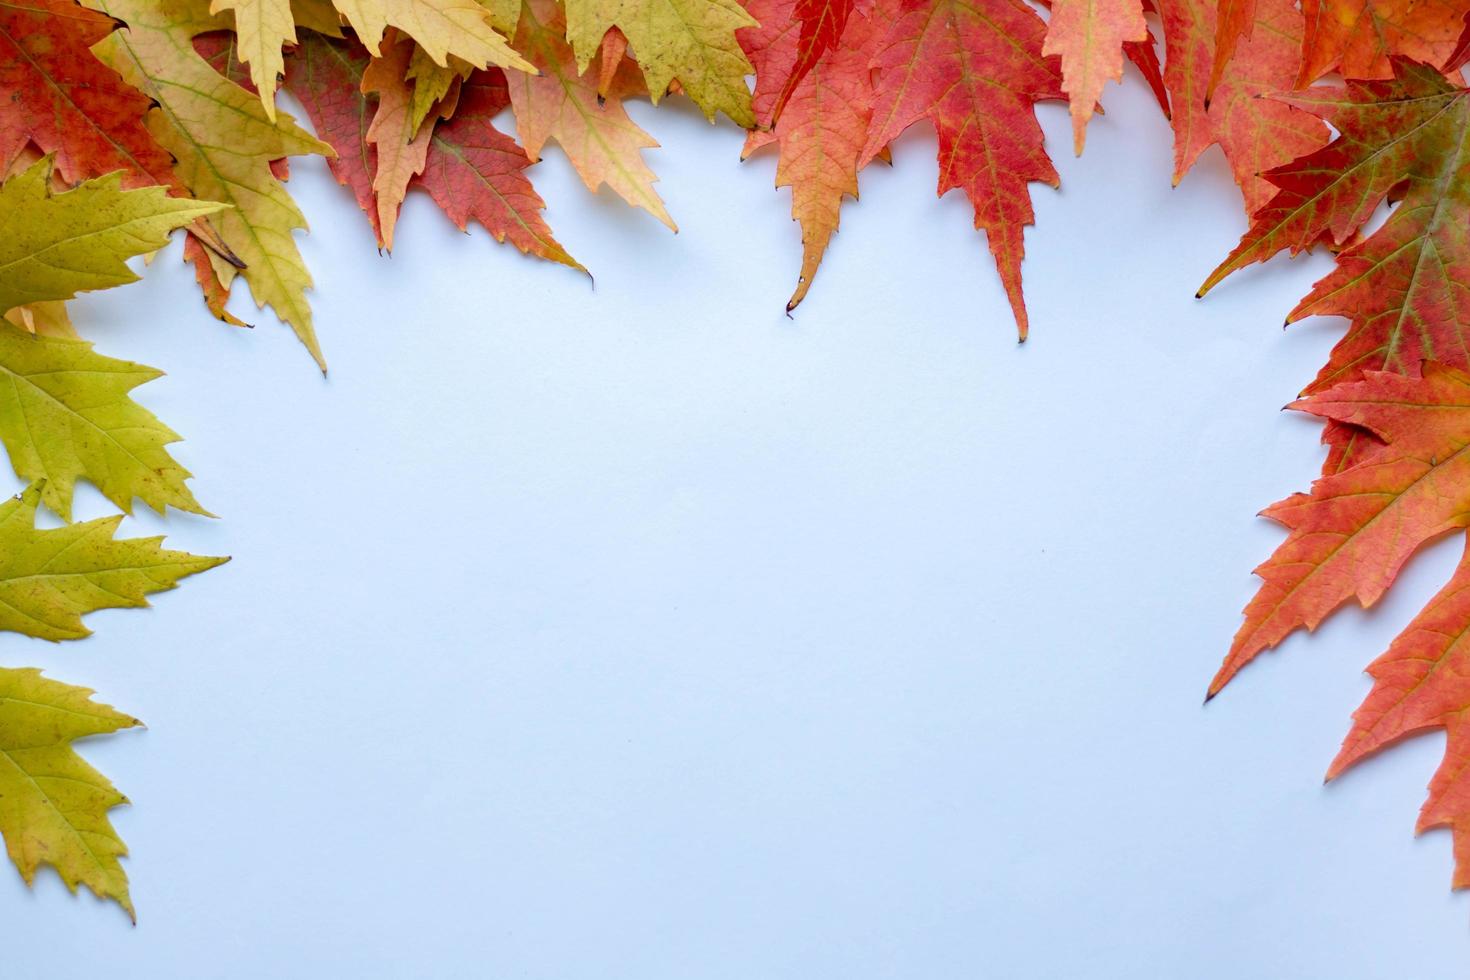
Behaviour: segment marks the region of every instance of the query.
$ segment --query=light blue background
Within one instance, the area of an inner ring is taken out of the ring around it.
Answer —
[[[365,221],[317,162],[294,161],[291,186],[314,225],[302,246],[319,285],[313,301],[332,373],[325,383],[289,332],[251,310],[255,332],[232,332],[204,314],[175,245],[138,285],[79,302],[76,317],[101,350],[168,370],[138,397],[188,438],[176,451],[219,521],[140,514],[126,529],[236,560],[140,611],[92,615],[96,638],[62,647],[5,636],[3,663],[40,666],[147,720],[150,729],[88,744],[86,751],[136,803],[114,817],[128,844],[139,923],[43,874],[33,892],[0,870],[4,976],[221,977],[843,978],[1464,977],[1470,905],[1451,895],[1449,838],[1410,833],[1442,740],[1409,742],[1324,789],[1320,779],[1368,682],[1361,671],[1450,572],[1459,544],[1433,548],[1371,616],[1350,610],[1251,667],[1208,709],[1199,702],[1280,531],[1251,515],[1311,479],[1320,458],[1315,425],[1277,411],[1317,369],[1340,326],[1323,320],[1281,332],[1282,316],[1328,266],[1323,256],[1246,272],[1200,303],[1192,292],[1244,225],[1219,153],[1172,191],[1168,129],[1131,77],[1074,161],[1061,108],[1042,110],[1064,190],[1039,189],[1025,272],[1034,340],[1019,349],[994,270],[962,199],[936,200],[932,133],[900,140],[895,167],[870,169],[809,299],[792,322],[781,313],[799,264],[799,237],[768,158],[738,165],[739,134],[679,107],[634,112],[668,147],[649,154],[681,233],[581,188],[557,150],[534,172],[561,240],[597,274],[588,280],[452,228],[422,196],[409,201],[392,259],[376,256]],[[108,511],[88,488],[80,516]]]

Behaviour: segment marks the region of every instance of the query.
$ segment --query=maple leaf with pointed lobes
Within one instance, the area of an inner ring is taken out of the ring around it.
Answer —
[[[1042,54],[1059,56],[1061,63],[1063,87],[1070,100],[1075,152],[1080,155],[1084,147],[1086,127],[1107,81],[1121,81],[1123,69],[1123,45],[1128,42],[1143,42],[1148,36],[1141,0],[1054,0]]]
[[[285,87],[305,109],[318,135],[334,149],[336,155],[327,162],[338,183],[350,189],[359,206],[371,222],[378,245],[383,245],[372,179],[376,171],[376,148],[367,138],[373,116],[373,106],[361,94],[362,78],[371,58],[366,48],[354,40],[335,40],[313,32],[305,32],[298,47],[286,58]]]
[[[1341,130],[1340,142],[1402,143],[1384,154],[1404,166],[1392,194],[1402,197],[1382,227],[1337,255],[1336,269],[1318,283],[1288,316],[1288,323],[1313,315],[1341,315],[1350,318],[1349,329],[1307,391],[1319,391],[1373,369],[1413,373],[1425,358],[1470,370],[1470,230],[1463,221],[1470,198],[1470,91],[1451,84],[1431,68],[1398,61],[1396,79],[1383,83],[1352,83],[1344,90],[1302,93],[1296,100],[1318,110]]]
[[[1421,379],[1382,371],[1297,402],[1290,407],[1370,431],[1385,444],[1350,467],[1316,480],[1309,494],[1295,494],[1262,512],[1290,529],[1288,537],[1269,560],[1255,570],[1264,583],[1245,611],[1245,620],[1208,692],[1212,697],[1249,661],[1300,627],[1312,629],[1351,597],[1367,608],[1383,595],[1413,551],[1441,534],[1470,524],[1470,375],[1429,361]]]
[[[148,116],[150,131],[176,157],[175,172],[194,195],[233,205],[215,217],[216,228],[243,267],[211,261],[222,288],[228,289],[237,273],[244,276],[258,306],[269,306],[293,329],[321,368],[326,369],[304,292],[312,284],[292,235],[306,226],[305,219],[271,170],[271,162],[292,155],[333,152],[301,129],[287,113],[278,112],[274,121],[267,117],[258,97],[217,72],[191,45],[192,38],[222,26],[197,0],[95,0],[97,6],[127,22],[127,28],[109,35],[93,50],[129,82],[157,101],[159,109]]]
[[[844,196],[858,196],[857,171],[871,118],[872,80],[868,65],[876,32],[863,11],[852,10],[838,45],[824,53],[800,80],[772,130],[749,132],[741,158],[775,142],[780,150],[775,184],[792,188],[792,216],[802,227],[803,259],[798,286],[787,304],[788,313],[804,299],[827,247],[838,226]],[[790,82],[780,69],[798,63],[801,46],[792,9],[798,0],[756,0],[748,6],[763,26],[741,36],[755,63],[773,68],[763,77],[758,73],[755,103],[758,112],[777,100]]]
[[[1330,145],[1266,174],[1279,191],[1260,212],[1238,247],[1201,288],[1207,290],[1231,271],[1287,248],[1294,253],[1325,237],[1342,243],[1354,237],[1386,196],[1403,198],[1382,227],[1339,253],[1336,266],[1289,315],[1288,324],[1310,315],[1345,315],[1350,326],[1307,391],[1315,393],[1379,369],[1413,374],[1423,358],[1470,370],[1470,233],[1457,218],[1470,198],[1470,94],[1429,67],[1399,60],[1392,80],[1349,83],[1345,88],[1314,89],[1288,97],[1290,102],[1332,124],[1341,134]],[[1359,437],[1349,430],[1328,426],[1330,470],[1350,461]]]
[[[479,222],[500,242],[508,241],[521,251],[586,272],[555,239],[540,213],[546,205],[524,174],[532,162],[515,140],[495,128],[491,120],[511,103],[503,74],[497,70],[476,71],[460,89],[460,105],[453,118],[434,129],[424,171],[415,183],[425,189],[455,225],[464,231],[470,219]]]
[[[397,218],[411,181],[424,170],[432,134],[431,129],[421,130],[411,123],[413,86],[405,79],[415,47],[390,30],[384,37],[381,56],[372,59],[362,75],[361,86],[363,95],[377,95],[377,106],[366,136],[367,142],[375,148],[373,186],[381,247],[391,250]],[[435,117],[451,115],[459,84],[457,77],[451,80],[450,93],[432,112]]]
[[[28,480],[45,479],[43,498],[48,507],[70,521],[73,487],[78,477],[89,479],[113,503],[130,514],[135,497],[162,514],[166,506],[208,516],[185,484],[190,475],[164,448],[181,438],[128,396],[131,390],[163,375],[156,369],[95,354],[88,342],[34,336],[14,326],[0,327],[0,436],[18,476]]]
[[[489,11],[474,0],[332,0],[337,11],[369,49],[377,49],[388,28],[397,28],[415,40],[435,64],[446,67],[453,56],[479,68],[489,65],[528,70],[529,66],[494,29]],[[274,120],[273,100],[277,75],[284,70],[281,46],[297,42],[289,0],[214,0],[210,13],[233,12],[240,39],[241,60],[250,66],[252,77],[270,118]]]
[[[656,104],[675,79],[712,122],[720,111],[745,129],[754,126],[749,90],[744,77],[752,70],[737,41],[736,31],[756,24],[737,0],[566,0],[566,38],[576,53],[577,74],[586,72],[610,28],[617,27],[624,34],[643,73],[651,97]]]
[[[1294,88],[1303,88],[1335,69],[1348,79],[1378,79],[1391,77],[1390,58],[1400,56],[1435,65],[1443,64],[1455,49],[1461,34],[1465,9],[1459,0],[1302,0],[1306,26],[1299,72]]]
[[[171,159],[144,126],[143,118],[150,105],[148,99],[127,84],[88,50],[119,26],[111,19],[67,0],[5,0],[0,3],[0,88],[7,96],[0,100],[0,170],[9,164],[30,141],[56,157],[56,170],[70,183],[122,170],[124,187],[158,184],[182,191],[173,174]]]
[[[882,0],[874,11],[874,22],[889,25],[872,63],[879,72],[871,128],[859,165],[866,165],[910,125],[924,118],[933,122],[939,138],[939,194],[959,187],[974,205],[976,229],[984,229],[1023,341],[1029,331],[1019,273],[1024,253],[1023,228],[1035,222],[1028,185],[1037,181],[1056,188],[1060,181],[1043,147],[1043,134],[1032,110],[1036,101],[1063,98],[1058,62],[1041,54],[1046,25],[1027,5],[1015,0]]]
[[[539,69],[540,75],[517,74],[507,80],[519,135],[528,157],[537,162],[546,143],[555,138],[589,190],[596,192],[604,183],[631,205],[645,209],[670,228],[678,230],[652,185],[658,179],[642,159],[641,151],[659,145],[629,118],[622,104],[623,95],[639,90],[633,82],[618,80],[629,77],[627,61],[608,92],[599,97],[596,81],[602,66],[580,75],[573,52],[563,39],[561,12],[554,0],[526,0],[515,41]]]
[[[203,557],[161,548],[162,537],[114,539],[122,515],[66,525],[55,529],[37,529],[33,521],[43,493],[42,481],[35,482],[21,496],[0,505],[0,629],[52,641],[74,640],[90,635],[80,616],[101,609],[147,607],[147,594],[174,589],[180,580],[227,562],[228,558]]]
[[[28,885],[33,884],[37,870],[44,865],[53,866],[72,893],[82,884],[102,899],[114,900],[135,920],[126,874],[119,861],[128,851],[107,817],[110,809],[128,802],[112,783],[74,751],[74,741],[142,725],[139,721],[91,699],[92,691],[45,678],[35,668],[0,668],[0,826],[9,856]]]
[[[1331,781],[1360,760],[1404,738],[1438,728],[1446,730],[1447,738],[1443,761],[1434,776],[1415,831],[1420,833],[1439,826],[1452,830],[1455,862],[1453,888],[1470,888],[1470,550],[1466,554],[1451,579],[1393,642],[1388,650],[1367,668],[1375,685],[1353,717],[1353,724],[1326,776]]]
[[[1206,148],[1219,143],[1244,197],[1248,214],[1260,210],[1278,189],[1262,174],[1322,147],[1329,139],[1329,129],[1317,115],[1271,97],[1291,87],[1297,68],[1297,52],[1302,32],[1302,19],[1293,0],[1259,0],[1251,5],[1257,20],[1211,97],[1209,86],[1217,35],[1216,4],[1210,0],[1160,0],[1168,56],[1164,75],[1173,108],[1174,148],[1174,182],[1176,186]]]
[[[66,192],[51,193],[52,160],[48,156],[0,186],[0,312],[34,302],[69,299],[79,292],[111,287],[138,280],[123,260],[163,247],[171,230],[188,224],[199,217],[221,211],[220,204],[167,196],[166,188],[155,186],[123,190],[120,172],[89,180]]]
[[[474,69],[472,65],[450,56],[448,66],[436,65],[421,48],[415,45],[404,79],[412,83],[412,94],[410,98],[406,128],[410,133],[417,135],[432,110],[438,109],[442,112],[453,106],[445,100],[456,81],[463,82]]]

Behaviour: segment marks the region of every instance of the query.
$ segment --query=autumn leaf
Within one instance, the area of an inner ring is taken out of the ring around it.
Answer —
[[[432,133],[415,125],[410,116],[413,87],[406,78],[414,48],[411,43],[390,30],[383,40],[381,57],[372,58],[363,73],[361,83],[362,93],[377,96],[377,106],[365,139],[374,149],[374,171],[372,185],[380,244],[391,251],[397,217],[411,181],[424,169]],[[457,99],[458,78],[451,80],[450,94],[440,105]],[[434,110],[434,115],[449,115],[452,110],[445,108]]]
[[[1211,62],[1210,78],[1205,90],[1205,100],[1207,104],[1220,81],[1237,48],[1239,41],[1252,37],[1257,14],[1257,0],[1220,0],[1210,8],[1216,13],[1215,20],[1216,24]]]
[[[1362,759],[1406,737],[1439,728],[1447,733],[1444,759],[1429,785],[1429,797],[1421,810],[1417,832],[1443,826],[1453,831],[1455,866],[1453,888],[1470,888],[1470,731],[1466,717],[1470,707],[1470,552],[1469,548],[1451,579],[1368,669],[1375,682],[1373,688],[1353,717],[1353,724],[1326,776],[1332,780]]]
[[[1350,83],[1344,88],[1313,89],[1290,97],[1291,104],[1309,110],[1339,131],[1339,137],[1326,147],[1266,174],[1279,191],[1260,212],[1238,247],[1202,287],[1207,290],[1231,271],[1285,249],[1298,253],[1326,235],[1338,243],[1351,240],[1391,191],[1403,197],[1382,227],[1339,254],[1337,265],[1290,314],[1288,322],[1319,313],[1349,316],[1349,329],[1308,391],[1318,391],[1380,369],[1412,374],[1422,359],[1431,358],[1470,369],[1470,302],[1464,283],[1470,280],[1470,231],[1454,215],[1463,214],[1465,194],[1470,191],[1470,165],[1463,150],[1470,138],[1470,95],[1429,67],[1398,61],[1395,79]]]
[[[79,292],[107,288],[138,280],[123,260],[161,248],[171,230],[188,224],[196,218],[222,210],[218,203],[169,197],[166,188],[154,186],[123,190],[121,172],[89,180],[66,192],[51,192],[52,161],[48,156],[0,186],[0,312],[35,302],[70,299]]]
[[[236,274],[245,276],[258,307],[270,306],[295,332],[324,371],[325,366],[304,292],[312,283],[293,238],[293,231],[307,227],[303,216],[271,170],[271,161],[294,155],[331,152],[330,148],[300,129],[286,112],[271,120],[257,97],[215,70],[190,44],[192,37],[220,27],[198,0],[95,0],[98,6],[127,23],[127,28],[111,34],[95,48],[101,58],[160,106],[148,119],[150,129],[176,159],[175,172],[195,196],[232,205],[213,220],[219,232],[244,268],[221,262],[212,263],[221,286],[227,290]]]
[[[1213,0],[1160,0],[1167,50],[1164,78],[1172,100],[1174,139],[1174,182],[1176,186],[1206,148],[1220,144],[1251,214],[1262,208],[1277,190],[1263,174],[1320,148],[1328,140],[1329,130],[1318,116],[1272,97],[1290,88],[1295,77],[1303,21],[1293,0],[1252,0],[1251,8],[1257,19],[1224,74],[1212,82],[1218,27]]]
[[[311,32],[304,32],[300,43],[286,59],[285,87],[303,106],[319,137],[331,146],[335,153],[327,162],[338,183],[348,188],[371,223],[379,246],[383,246],[373,185],[376,168],[376,148],[367,140],[375,108],[361,94],[362,77],[370,61],[370,53],[354,40],[336,40]]]
[[[539,70],[540,75],[516,74],[507,79],[520,139],[530,160],[538,160],[547,141],[556,140],[589,190],[596,192],[604,183],[631,205],[646,210],[672,229],[676,227],[652,185],[658,179],[642,160],[641,151],[659,145],[629,118],[622,104],[623,89],[616,86],[601,99],[597,91],[598,65],[580,75],[572,51],[562,38],[561,12],[555,0],[526,0],[515,42]]]
[[[232,13],[235,28],[239,61],[250,68],[250,76],[270,122],[276,119],[275,95],[277,80],[284,70],[283,45],[297,43],[295,24],[289,0],[213,0],[209,10],[211,14]]]
[[[1146,21],[1145,35],[1142,40],[1123,42],[1123,53],[1134,65],[1144,79],[1165,117],[1170,119],[1171,113],[1168,94],[1163,78],[1162,68],[1153,31],[1148,26]],[[1145,14],[1157,14],[1155,0],[1143,0],[1142,6]]]
[[[1371,607],[1389,587],[1406,560],[1423,544],[1448,531],[1470,525],[1470,375],[1428,361],[1422,379],[1382,371],[1292,404],[1293,408],[1372,432],[1384,444],[1355,464],[1316,481],[1309,494],[1295,494],[1262,512],[1288,529],[1288,537],[1269,560],[1255,570],[1264,583],[1245,611],[1245,620],[1208,691],[1212,697],[1248,662],[1301,626],[1312,629],[1349,598]]]
[[[576,54],[577,74],[586,72],[610,28],[617,27],[627,39],[644,76],[649,93],[656,104],[675,79],[712,122],[720,111],[745,129],[754,126],[750,94],[744,77],[752,70],[737,41],[735,31],[756,25],[737,0],[566,0],[566,37]]]
[[[154,184],[180,188],[172,172],[171,159],[144,126],[143,119],[150,101],[127,84],[88,50],[118,27],[114,20],[67,0],[5,0],[0,3],[0,90],[6,97],[0,100],[0,169],[9,164],[29,141],[55,156],[57,170],[67,182],[76,182],[121,170],[124,187]]]
[[[974,207],[976,229],[984,229],[1017,323],[1020,339],[1026,339],[1028,324],[1022,293],[1020,267],[1024,255],[1023,228],[1034,222],[1028,183],[1059,184],[1058,176],[1043,148],[1043,135],[1032,110],[1036,101],[1063,98],[1058,62],[1041,54],[1046,24],[1021,0],[990,0],[982,5],[970,0],[881,0],[873,15],[876,23],[888,26],[872,64],[879,70],[871,128],[859,164],[875,159],[905,128],[924,118],[934,123],[939,142],[939,194],[962,188]]]
[[[1458,0],[1301,0],[1306,23],[1300,67],[1294,88],[1303,88],[1336,68],[1347,79],[1383,79],[1391,76],[1390,58],[1396,55],[1435,65],[1442,64],[1455,49],[1462,30],[1465,8]]]
[[[91,699],[92,691],[45,678],[35,668],[0,668],[0,826],[9,856],[28,885],[33,883],[38,868],[52,865],[72,893],[82,884],[102,899],[114,900],[135,920],[126,874],[119,861],[128,851],[107,817],[110,809],[128,802],[109,780],[74,752],[75,741],[141,725],[139,721]]]
[[[842,37],[855,5],[855,0],[795,0],[782,22],[792,21],[796,27],[793,37],[793,59],[788,75],[777,91],[765,121],[768,126],[777,120],[800,83],[827,53],[835,49]],[[754,15],[763,26],[767,23],[758,15]],[[749,12],[752,4],[747,1],[746,8]]]
[[[1470,94],[1423,66],[1399,63],[1399,77],[1389,82],[1352,84],[1344,91],[1303,94],[1302,104],[1313,104],[1342,131],[1338,142],[1401,136],[1404,148],[1387,150],[1387,165],[1405,164],[1393,193],[1402,199],[1381,228],[1339,254],[1335,270],[1320,281],[1287,317],[1289,323],[1311,315],[1341,315],[1350,318],[1349,328],[1308,390],[1321,390],[1374,369],[1413,373],[1424,358],[1436,359],[1461,369],[1470,369],[1470,230],[1464,222],[1466,194],[1470,194],[1470,161],[1464,152],[1470,137]],[[1327,100],[1349,103],[1328,109],[1321,104]]]
[[[42,497],[48,507],[70,521],[73,486],[79,476],[87,479],[124,512],[131,512],[134,497],[161,513],[168,506],[197,514],[207,514],[184,483],[191,475],[164,448],[181,438],[129,397],[129,391],[163,374],[149,367],[96,354],[88,342],[33,336],[14,326],[0,325],[0,424],[0,435],[17,475],[28,480],[45,480]]]
[[[1085,141],[1085,128],[1100,98],[1105,82],[1122,80],[1123,47],[1126,42],[1141,42],[1148,37],[1141,0],[1054,0],[1042,54],[1060,57],[1064,91],[1069,96],[1074,138],[1074,151],[1080,155]]]
[[[510,48],[505,38],[495,31],[488,10],[474,0],[333,0],[335,7],[368,49],[376,50],[389,27],[397,28],[416,41],[433,63],[447,67],[452,56],[475,67],[496,66],[529,70],[529,65]],[[233,12],[239,35],[241,61],[248,64],[270,119],[274,120],[273,100],[276,76],[284,70],[281,46],[297,41],[289,0],[215,0],[210,13]]]
[[[90,635],[80,616],[99,609],[147,607],[146,595],[175,588],[179,580],[228,562],[228,558],[203,557],[160,548],[162,538],[113,539],[122,515],[66,525],[52,530],[34,527],[35,512],[45,490],[39,480],[18,497],[0,505],[0,629],[52,641],[73,640]]]
[[[851,11],[839,44],[819,57],[795,87],[773,130],[749,132],[741,158],[775,142],[780,150],[775,184],[792,189],[792,216],[802,227],[803,259],[797,287],[786,306],[789,312],[804,299],[831,238],[837,230],[844,196],[856,197],[858,167],[871,119],[872,79],[868,66],[876,33],[865,13]],[[748,7],[763,26],[743,34],[742,41],[752,53],[753,62],[772,68],[757,77],[755,104],[758,112],[777,102],[790,80],[776,67],[784,62],[794,73],[802,43],[793,9],[799,0],[755,0]]]
[[[523,172],[533,163],[514,139],[494,128],[493,118],[510,104],[504,75],[497,70],[477,71],[460,88],[459,107],[451,120],[434,128],[423,173],[415,182],[426,190],[455,225],[463,231],[471,219],[481,224],[500,242],[508,241],[523,252],[586,271],[555,239],[540,213],[546,206]]]
[[[422,48],[415,45],[405,74],[405,80],[413,84],[408,107],[407,131],[416,136],[431,112],[438,106],[442,112],[445,107],[441,105],[455,83],[465,81],[474,69],[470,64],[454,57],[449,58],[449,65],[442,66],[435,63]]]

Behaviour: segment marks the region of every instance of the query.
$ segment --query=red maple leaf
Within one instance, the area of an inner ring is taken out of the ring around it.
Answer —
[[[533,163],[513,138],[495,128],[492,119],[511,104],[504,76],[499,69],[477,70],[460,88],[459,102],[453,118],[435,127],[424,170],[414,183],[428,191],[448,217],[463,230],[471,219],[483,225],[500,243],[508,241],[522,251],[584,271],[555,239],[540,213],[546,206],[524,173]]]
[[[875,9],[874,20],[885,27],[872,65],[879,71],[872,124],[859,164],[877,157],[905,128],[922,119],[931,120],[939,136],[939,194],[961,188],[973,204],[976,228],[984,229],[1023,340],[1029,331],[1019,271],[1024,254],[1023,230],[1035,221],[1028,188],[1032,181],[1058,186],[1058,176],[1047,154],[1033,108],[1037,101],[1064,98],[1057,59],[1041,55],[1047,25],[1021,0],[991,0],[981,7],[961,0],[882,0]]]
[[[31,142],[56,157],[56,170],[71,183],[119,170],[124,171],[124,186],[163,185],[180,194],[184,192],[173,173],[171,156],[158,145],[143,123],[152,103],[93,55],[89,49],[119,27],[117,21],[67,0],[8,0],[0,6],[0,92],[0,172]]]
[[[855,6],[855,0],[795,0],[790,15],[796,26],[794,37],[794,59],[785,81],[778,90],[765,123],[770,126],[776,122],[799,84],[823,57],[837,46]]]

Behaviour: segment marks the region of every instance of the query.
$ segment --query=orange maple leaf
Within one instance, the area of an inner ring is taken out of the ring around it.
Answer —
[[[1270,199],[1276,189],[1262,174],[1307,154],[1328,142],[1328,127],[1315,115],[1269,96],[1290,88],[1296,75],[1303,24],[1294,0],[1254,0],[1248,5],[1255,20],[1240,49],[1217,79],[1211,74],[1219,64],[1216,4],[1211,0],[1160,0],[1167,52],[1164,76],[1173,107],[1174,149],[1174,182],[1176,186],[1206,148],[1219,143],[1242,191],[1248,213],[1254,213]]]
[[[1335,69],[1348,79],[1377,79],[1391,76],[1390,58],[1400,56],[1438,65],[1451,56],[1461,35],[1465,6],[1456,0],[1301,0],[1306,27],[1296,88],[1303,88]]]
[[[425,168],[435,120],[452,115],[459,93],[459,79],[453,79],[447,93],[430,112],[428,120],[414,132],[410,131],[413,85],[406,77],[414,49],[413,42],[401,36],[395,27],[385,32],[380,46],[381,56],[373,58],[363,72],[360,83],[363,95],[377,95],[377,107],[365,138],[376,150],[374,178],[372,183],[376,204],[376,220],[381,246],[391,252],[397,218],[410,184]]]
[[[758,76],[753,102],[758,117],[775,111],[770,108],[790,86],[791,95],[773,130],[750,131],[741,158],[775,142],[780,150],[775,184],[792,189],[792,215],[802,228],[803,258],[798,285],[787,304],[788,313],[803,300],[838,224],[843,198],[858,196],[857,173],[871,118],[872,80],[868,65],[876,32],[864,11],[850,10],[840,42],[819,57],[793,87],[791,82],[801,58],[800,22],[793,12],[801,0],[754,0],[746,6],[763,26],[742,33],[742,40],[753,63],[769,69]]]
[[[1264,583],[1245,610],[1245,620],[1208,692],[1212,697],[1247,663],[1300,627],[1312,629],[1339,606],[1355,597],[1364,608],[1376,602],[1390,586],[1406,560],[1423,544],[1450,530],[1470,526],[1470,375],[1434,362],[1425,363],[1422,378],[1379,371],[1290,405],[1297,409],[1371,432],[1383,444],[1343,470],[1316,480],[1309,494],[1295,494],[1262,512],[1290,529],[1287,538],[1269,559],[1255,570]]]
[[[1452,830],[1455,865],[1453,888],[1470,888],[1470,548],[1450,580],[1393,642],[1388,650],[1367,667],[1375,685],[1353,717],[1353,724],[1326,776],[1331,781],[1356,762],[1405,737],[1442,727],[1447,733],[1444,759],[1430,783],[1428,798],[1421,810],[1416,832],[1444,826]]]
[[[1069,96],[1075,152],[1080,155],[1085,141],[1085,128],[1094,111],[1106,82],[1122,80],[1124,43],[1144,41],[1148,36],[1141,0],[1054,0],[1043,49],[1044,54],[1061,58],[1063,88]]]

